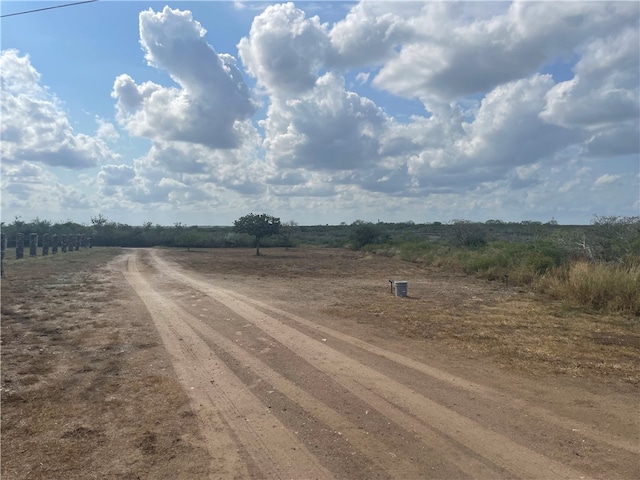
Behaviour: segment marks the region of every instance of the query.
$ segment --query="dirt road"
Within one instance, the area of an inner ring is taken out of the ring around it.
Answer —
[[[532,399],[478,380],[472,370],[462,377],[420,361],[407,354],[368,343],[346,333],[227,288],[166,260],[156,249],[130,252],[121,264],[124,275],[146,305],[198,417],[212,457],[211,478],[219,478],[521,478],[633,478],[639,473],[637,433],[632,426],[621,433],[620,425],[629,424],[626,411],[601,412],[608,407],[606,400],[582,391],[582,398],[570,398],[574,393],[545,391],[554,387],[538,386],[540,397],[568,395],[567,402],[584,401],[593,405],[594,417],[576,418],[536,404]],[[597,422],[600,414],[608,423]]]

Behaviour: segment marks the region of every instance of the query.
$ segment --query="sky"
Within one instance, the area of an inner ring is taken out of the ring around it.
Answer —
[[[402,2],[265,2],[103,1],[1,18],[1,221],[42,219],[86,223],[99,214],[112,221],[130,224],[230,225],[246,213],[266,213],[304,225],[351,223],[355,221],[424,223],[451,220],[556,221],[561,224],[588,224],[597,215],[635,216],[640,214],[640,2]],[[2,15],[61,4],[68,2],[1,2]]]

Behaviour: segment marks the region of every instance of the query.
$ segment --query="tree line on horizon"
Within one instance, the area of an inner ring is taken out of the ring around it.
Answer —
[[[356,220],[350,224],[328,225],[300,225],[294,221],[281,222],[279,218],[266,214],[250,213],[236,220],[233,226],[188,226],[179,222],[166,226],[149,222],[134,226],[110,220],[101,214],[91,217],[90,223],[82,224],[71,221],[57,222],[36,218],[27,222],[16,216],[12,223],[1,222],[1,230],[7,237],[9,245],[15,245],[16,233],[30,234],[35,232],[41,240],[43,234],[91,234],[94,246],[149,247],[153,246],[199,248],[242,247],[260,247],[291,247],[295,245],[311,245],[360,249],[377,245],[427,242],[445,244],[452,247],[479,248],[496,241],[517,242],[533,242],[545,239],[554,239],[591,253],[591,257],[611,260],[626,253],[640,254],[640,217],[608,216],[595,216],[589,225],[562,225],[553,220],[545,223],[534,221],[508,222],[494,219],[481,222],[457,219],[446,222],[417,223],[410,221],[393,223]]]
[[[1,228],[7,239],[9,248],[15,247],[16,233],[37,234],[41,243],[44,233],[51,235],[91,235],[93,246],[132,247],[181,247],[189,250],[197,248],[255,248],[258,256],[261,248],[307,246],[349,248],[368,254],[392,256],[428,267],[467,274],[495,281],[508,278],[509,285],[525,287],[544,292],[550,296],[594,309],[640,316],[640,217],[594,216],[590,225],[560,225],[556,222],[523,221],[518,223],[495,220],[484,222],[456,220],[444,224],[439,222],[417,224],[413,222],[375,223],[358,220],[348,225],[298,225],[295,221],[281,222],[279,218],[264,214],[251,213],[236,220],[233,226],[210,227],[188,226],[178,223],[171,226],[154,225],[149,221],[137,227],[111,221],[101,215],[91,218],[91,224],[79,224],[71,221],[55,223],[37,218],[28,223],[17,218],[10,224],[1,223]]]

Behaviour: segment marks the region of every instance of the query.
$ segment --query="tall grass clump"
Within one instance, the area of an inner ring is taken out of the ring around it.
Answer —
[[[622,313],[634,315],[640,315],[640,263],[612,263],[577,261],[553,271],[539,280],[538,287],[556,299],[565,300],[576,304],[611,313]]]
[[[456,249],[452,254],[456,257],[464,272],[492,280],[500,279],[505,275],[509,275],[510,283],[514,285],[530,285],[542,275],[566,262],[566,256],[558,249],[548,242],[541,241],[532,243],[492,242],[483,247],[472,249]]]

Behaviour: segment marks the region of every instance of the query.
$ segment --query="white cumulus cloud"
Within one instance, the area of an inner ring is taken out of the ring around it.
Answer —
[[[268,117],[264,124],[266,134],[265,145],[267,157],[278,166],[306,168],[313,170],[346,170],[373,167],[379,160],[380,137],[385,128],[386,116],[372,101],[353,92],[345,91],[344,79],[338,75],[326,74],[318,80],[314,90],[307,96],[294,99],[274,99],[269,108]]]
[[[317,16],[306,18],[305,13],[290,3],[268,6],[262,14],[255,17],[248,37],[243,37],[238,44],[240,58],[250,74],[254,76],[270,93],[281,96],[288,96],[301,94],[313,88],[318,77],[318,72],[324,66],[329,45],[329,40],[325,25],[321,24]]]
[[[2,141],[2,162],[19,162],[24,161],[37,162],[49,166],[64,167],[70,169],[83,169],[93,167],[102,162],[116,160],[119,156],[109,149],[101,137],[77,133],[73,129],[59,99],[44,86],[40,84],[40,75],[32,65],[28,55],[21,56],[17,50],[3,50],[0,56],[0,68],[2,85],[0,93],[2,120],[0,137]]]
[[[637,4],[622,2],[512,2],[506,11],[487,18],[467,17],[464,11],[468,4],[444,4],[426,3],[420,15],[404,21],[415,28],[421,25],[422,38],[404,43],[397,54],[386,62],[372,83],[378,87],[406,97],[427,97],[434,96],[447,99],[488,91],[501,84],[529,76],[545,65],[572,55],[574,51],[587,40],[615,29],[620,29],[637,24]]]
[[[353,7],[344,19],[336,23],[330,31],[330,37],[333,50],[330,55],[331,63],[338,66],[351,67],[363,65],[378,64],[395,56],[395,49],[405,43],[417,37],[417,32],[409,19],[420,12],[422,5],[416,2],[398,2],[394,4],[387,2],[361,2]]]
[[[584,53],[574,68],[575,75],[572,79],[555,85],[546,95],[546,106],[540,116],[547,122],[583,131],[586,138],[586,151],[592,155],[599,156],[637,154],[640,150],[640,38],[638,29],[628,28],[618,33],[594,40],[586,46]]]
[[[141,12],[139,18],[140,42],[145,52],[145,57],[149,65],[166,70],[179,87],[165,87],[148,81],[138,85],[128,74],[119,75],[115,80],[112,95],[117,101],[117,120],[133,135],[160,141],[181,141],[205,145],[216,148],[235,148],[242,141],[243,123],[255,113],[257,107],[253,100],[233,57],[227,54],[218,54],[205,39],[206,30],[192,18],[191,12],[176,10],[166,7],[160,13],[149,10]]]

